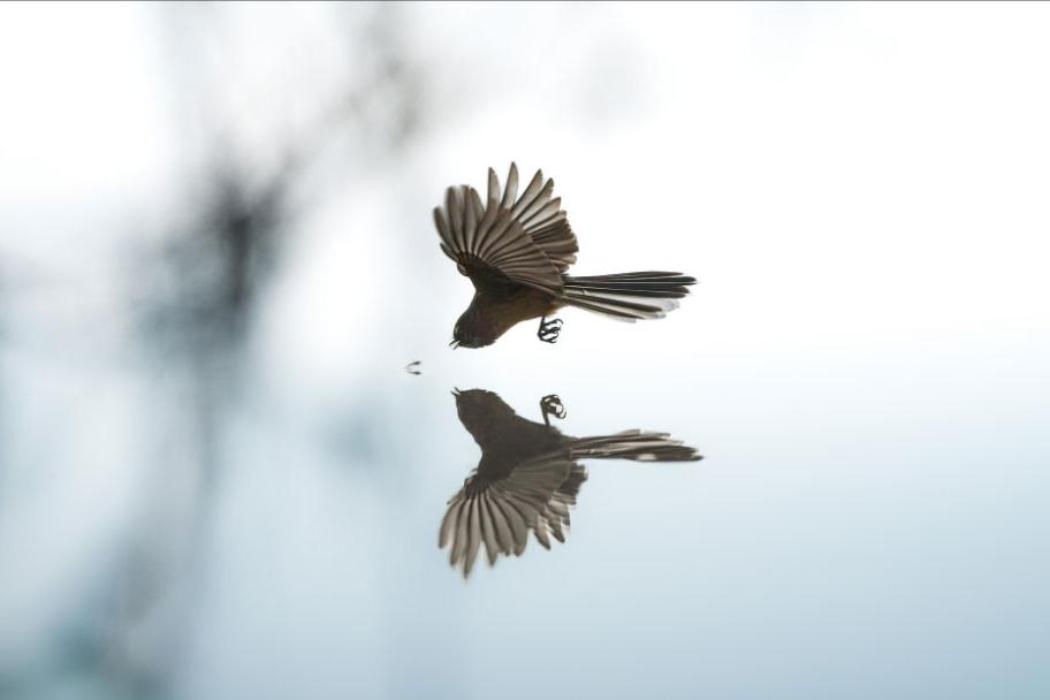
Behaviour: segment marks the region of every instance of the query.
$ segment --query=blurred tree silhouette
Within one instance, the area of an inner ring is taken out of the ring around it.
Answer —
[[[224,421],[243,382],[247,347],[263,291],[284,258],[302,212],[328,194],[325,187],[333,172],[353,173],[389,159],[413,139],[423,126],[421,101],[422,68],[411,61],[402,38],[400,8],[389,5],[313,7],[328,16],[327,28],[348,54],[334,95],[317,95],[312,104],[295,106],[314,115],[304,126],[270,129],[265,153],[254,152],[238,135],[239,123],[224,106],[238,88],[227,71],[216,68],[226,57],[207,48],[226,45],[224,34],[236,23],[228,7],[178,5],[159,8],[179,74],[171,84],[192,87],[179,94],[187,153],[194,154],[178,196],[177,220],[169,223],[157,249],[136,252],[128,271],[138,330],[153,363],[175,381],[158,400],[182,406],[186,460],[169,453],[152,478],[153,492],[145,494],[142,519],[112,591],[116,619],[108,633],[88,638],[103,640],[114,683],[133,696],[166,694],[187,624],[186,606],[192,606],[215,501],[222,491]],[[158,502],[171,499],[170,480],[189,480],[184,503],[176,509]],[[284,97],[279,91],[269,96],[275,111],[282,110]]]

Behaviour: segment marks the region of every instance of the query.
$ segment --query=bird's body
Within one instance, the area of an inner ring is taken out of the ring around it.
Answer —
[[[439,531],[439,547],[451,543],[450,562],[462,566],[464,575],[468,575],[483,544],[492,565],[499,555],[523,554],[530,533],[547,549],[552,538],[563,542],[570,520],[569,512],[587,475],[580,459],[624,459],[653,462],[694,461],[701,458],[696,451],[662,433],[631,430],[604,436],[578,438],[567,435],[548,424],[547,415],[565,416],[559,399],[550,395],[541,401],[545,424],[524,419],[492,392],[477,389],[455,393],[459,419],[483,452],[477,468],[451,500]]]
[[[475,294],[468,308],[461,317],[458,325],[461,333],[469,333],[472,337],[497,338],[518,323],[552,314],[561,306],[553,296],[536,288],[516,283],[489,269],[480,266],[469,275],[476,289]]]
[[[442,241],[441,248],[475,287],[474,299],[455,325],[453,345],[480,348],[492,343],[518,322],[548,316],[564,306],[574,306],[623,320],[660,318],[677,305],[675,300],[685,296],[696,279],[679,273],[654,271],[583,277],[568,276],[567,270],[575,261],[579,247],[558,198],[551,199],[554,183],[538,171],[521,197],[517,198],[518,176],[516,165],[512,164],[504,191],[493,169],[489,170],[488,197],[484,205],[476,189],[465,185],[447,189],[445,206],[434,209],[435,222]],[[542,322],[539,334],[542,341],[555,342],[561,321]]]

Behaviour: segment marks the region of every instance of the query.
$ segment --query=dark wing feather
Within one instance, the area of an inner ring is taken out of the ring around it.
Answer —
[[[517,166],[512,163],[505,189],[501,192],[499,180],[494,170],[489,169],[487,197],[485,203],[474,188],[465,185],[447,188],[444,206],[434,209],[435,224],[441,239],[441,250],[455,262],[460,272],[466,276],[480,266],[498,272],[512,281],[555,294],[563,290],[562,275],[574,261],[578,246],[561,206],[560,198],[552,198],[554,183],[538,170],[519,199]]]
[[[522,196],[514,201],[518,176],[516,164],[512,162],[508,176],[508,187],[502,201],[503,207],[510,209],[512,217],[520,223],[523,229],[558,269],[563,273],[576,261],[576,254],[579,250],[577,240],[569,225],[566,212],[561,209],[561,198],[553,198],[554,179],[545,179],[541,170],[537,171]],[[512,192],[511,183],[515,185]]]
[[[479,194],[467,185],[447,189],[445,207],[434,208],[435,223],[441,240],[441,249],[450,258],[455,261],[460,272],[465,275],[479,267],[490,269],[515,282],[553,294],[559,294],[563,286],[560,271],[511,215],[509,211],[495,209],[490,206],[482,207]]]

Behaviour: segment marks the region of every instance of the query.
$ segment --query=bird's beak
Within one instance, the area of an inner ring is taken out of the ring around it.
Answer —
[[[450,340],[449,346],[454,349],[456,349],[459,345],[458,340],[457,342],[454,338],[451,342]]]
[[[458,388],[459,387],[454,387],[453,391],[451,392],[453,396],[459,397],[460,391]]]

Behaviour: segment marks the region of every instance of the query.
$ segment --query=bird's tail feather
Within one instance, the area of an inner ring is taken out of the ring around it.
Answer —
[[[646,271],[596,276],[564,276],[564,286],[560,300],[567,304],[631,322],[635,320],[661,318],[678,305],[676,300],[689,294],[688,286],[696,283],[695,278],[674,272]]]
[[[673,439],[666,433],[646,432],[638,430],[630,430],[611,435],[581,438],[574,441],[569,447],[571,459],[628,459],[638,461],[654,461],[663,462],[696,461],[703,458],[695,449]]]

